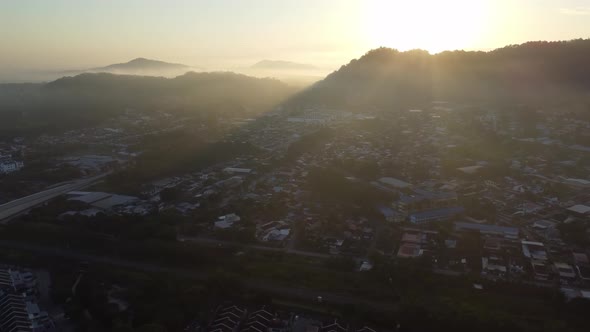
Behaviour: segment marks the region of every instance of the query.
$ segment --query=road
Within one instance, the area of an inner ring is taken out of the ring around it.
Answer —
[[[178,240],[182,242],[189,242],[196,243],[202,245],[212,246],[219,247],[219,246],[226,247],[231,247],[249,249],[264,251],[276,252],[280,252],[284,253],[310,257],[317,258],[322,258],[324,259],[332,257],[332,255],[313,252],[298,250],[287,247],[270,247],[259,245],[242,244],[242,243],[226,241],[208,238],[198,237],[179,237]]]
[[[0,247],[26,251],[42,256],[50,256],[102,264],[127,268],[148,272],[165,273],[177,276],[204,281],[210,280],[211,274],[201,270],[195,270],[169,267],[152,263],[138,262],[103,256],[80,253],[67,250],[14,241],[0,240]],[[322,297],[322,302],[329,304],[348,305],[358,305],[367,308],[371,308],[380,312],[397,309],[397,304],[393,301],[384,301],[370,300],[355,296],[292,286],[288,286],[272,282],[274,281],[255,279],[244,279],[240,281],[244,287],[258,291],[289,298],[312,302],[317,301],[318,297]]]
[[[105,173],[93,177],[72,181],[50,189],[45,190],[31,195],[17,199],[7,203],[0,205],[0,223],[6,223],[12,218],[18,215],[61,195],[71,191],[79,190],[93,184],[100,179],[109,174],[110,173]]]

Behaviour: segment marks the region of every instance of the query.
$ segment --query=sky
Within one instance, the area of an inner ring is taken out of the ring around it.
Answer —
[[[151,58],[214,70],[227,70],[250,65],[262,59],[283,60],[312,64],[328,70],[335,69],[375,47],[384,46],[403,50],[421,48],[434,53],[449,49],[486,50],[533,40],[564,40],[590,37],[590,0],[310,0],[0,0],[0,78],[9,79],[26,72],[88,68],[123,62],[139,57]]]

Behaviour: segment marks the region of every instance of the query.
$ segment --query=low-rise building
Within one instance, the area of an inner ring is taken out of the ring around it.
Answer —
[[[487,257],[482,257],[482,275],[502,277],[506,276],[507,268],[504,261],[498,256],[491,255]]]
[[[504,238],[513,240],[518,239],[519,233],[519,229],[514,227],[510,227],[495,225],[483,224],[460,222],[455,222],[455,230],[460,232],[461,231],[477,231],[484,235],[498,236]]]
[[[5,160],[0,160],[0,174],[6,174],[18,171],[24,167],[24,162],[10,159],[3,159]]]
[[[408,216],[413,213],[444,208],[457,206],[457,194],[453,192],[436,192],[419,189],[414,189],[410,195],[402,194],[399,199],[394,205],[397,211],[403,215]]]
[[[409,220],[411,223],[418,224],[430,222],[441,221],[449,220],[460,215],[465,211],[463,207],[459,206],[454,207],[449,207],[430,210],[413,213],[409,215]]]
[[[528,241],[523,240],[521,242],[523,255],[527,258],[539,261],[547,261],[547,253],[544,244],[540,242]]]
[[[235,223],[241,220],[241,218],[237,215],[235,213],[231,213],[223,216],[220,216],[217,221],[214,222],[214,226],[217,228],[222,229],[226,229],[231,228],[234,224]]]
[[[562,283],[569,283],[575,280],[576,276],[576,273],[574,269],[568,264],[561,262],[555,262],[554,265],[554,269],[555,271],[558,275]]]

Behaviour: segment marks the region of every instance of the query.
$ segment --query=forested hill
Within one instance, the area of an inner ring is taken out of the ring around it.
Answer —
[[[324,105],[331,107],[346,107],[367,106],[390,107],[418,106],[436,100],[444,100],[465,102],[522,103],[565,103],[575,101],[588,104],[590,89],[590,39],[559,42],[531,42],[520,45],[513,45],[487,52],[448,51],[433,55],[421,50],[402,52],[387,48],[374,49],[345,65],[290,101],[291,106]]]
[[[83,74],[72,77],[65,77],[43,85],[0,85],[0,131],[24,132],[31,129],[40,131],[44,128],[67,128],[92,125],[103,119],[116,115],[128,108],[134,108],[144,110],[157,110],[195,112],[221,112],[248,115],[269,110],[292,95],[294,89],[278,80],[270,79],[261,79],[227,72],[211,73],[197,73],[191,72],[171,79],[160,77],[102,74]]]
[[[192,72],[170,79],[159,77],[118,75],[106,74],[84,74],[73,77],[66,77],[47,84],[44,90],[46,94],[59,97],[78,98],[108,99],[119,104],[125,104],[163,107],[168,104],[172,107],[193,107],[200,108],[205,105],[215,104],[221,102],[234,102],[250,109],[263,109],[276,104],[283,100],[291,91],[290,87],[277,80],[269,79],[261,79],[228,72],[210,73],[197,73]]]

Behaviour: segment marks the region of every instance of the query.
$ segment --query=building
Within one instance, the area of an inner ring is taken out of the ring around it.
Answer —
[[[409,220],[411,223],[418,224],[429,222],[439,221],[443,221],[451,219],[463,213],[465,208],[458,206],[456,207],[450,207],[431,210],[413,213],[409,215]]]
[[[228,167],[222,170],[224,171],[224,172],[232,174],[238,173],[241,174],[249,174],[253,171],[251,169],[243,168]]]
[[[18,293],[35,294],[37,285],[37,280],[36,276],[32,273],[27,271],[20,271],[9,268],[7,269],[0,269],[0,289]]]
[[[79,201],[90,205],[101,210],[106,211],[110,211],[117,207],[123,206],[139,202],[139,198],[131,196],[112,194],[113,193],[95,192],[90,192],[74,191],[67,193],[68,200],[75,201]]]
[[[241,308],[234,305],[232,306],[222,307],[218,307],[216,311],[213,319],[210,323],[206,330],[208,332],[238,332],[241,322],[245,317],[247,313],[246,309]]]
[[[461,222],[455,222],[455,230],[460,232],[461,231],[477,231],[484,235],[498,236],[506,239],[510,239],[514,240],[518,239],[519,234],[519,230],[518,228],[502,226],[485,224],[481,224]]]
[[[540,242],[527,241],[523,240],[521,242],[523,255],[527,258],[539,261],[547,261],[547,253],[544,244]]]
[[[560,262],[555,262],[554,265],[554,269],[555,271],[558,275],[562,283],[569,283],[575,280],[576,276],[576,273],[574,269],[568,264]]]
[[[243,332],[268,332],[272,325],[275,317],[275,315],[264,308],[257,310],[252,312],[245,321],[240,331]]]
[[[24,163],[21,161],[17,161],[10,159],[2,159],[4,160],[0,160],[0,174],[6,174],[18,171],[24,167]]]
[[[419,257],[423,255],[424,251],[421,247],[421,245],[416,243],[403,243],[400,247],[397,254],[397,257],[404,258],[412,258]]]
[[[257,226],[256,235],[259,240],[267,242],[268,241],[283,241],[289,236],[290,232],[290,228],[286,222],[282,221],[272,221],[267,223],[263,224]]]
[[[349,326],[340,324],[337,320],[334,320],[334,322],[328,324],[322,325],[322,327],[318,330],[321,332],[348,332],[349,328]]]
[[[533,273],[534,278],[537,280],[542,281],[548,281],[551,275],[550,270],[545,261],[532,259],[534,260],[531,260],[531,265]]]
[[[580,216],[590,215],[590,206],[588,206],[581,204],[579,204],[569,207],[570,208],[566,209],[575,215]]]
[[[474,174],[478,172],[479,170],[483,168],[483,166],[479,165],[475,165],[473,166],[469,166],[457,168],[457,170],[465,174]]]
[[[457,205],[457,195],[453,192],[435,192],[419,189],[414,189],[412,194],[408,195],[404,194],[400,196],[400,198],[394,205],[398,212],[405,216],[408,216],[413,213],[449,207],[453,207]]]
[[[231,214],[230,214],[218,217],[218,220],[214,222],[214,226],[217,228],[224,229],[231,228],[234,224],[242,219],[239,216],[234,213],[233,213]]]
[[[29,298],[26,294],[19,294],[11,293],[5,290],[0,290],[0,331],[5,332],[38,332],[53,331],[55,327],[47,312],[41,311],[33,298]]]
[[[507,271],[507,268],[503,260],[499,256],[491,255],[487,257],[482,257],[482,275],[491,276],[504,277]]]
[[[401,180],[389,177],[385,177],[378,179],[379,183],[398,189],[403,189],[411,187],[411,184]]]

